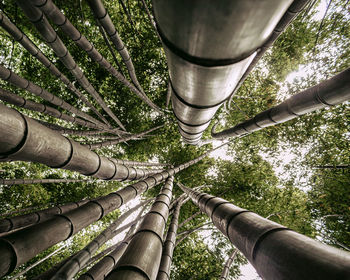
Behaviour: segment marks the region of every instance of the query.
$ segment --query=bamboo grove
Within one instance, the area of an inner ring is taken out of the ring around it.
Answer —
[[[281,102],[276,100],[265,109],[233,121],[234,126],[217,133],[217,115],[228,114],[232,104],[242,111],[235,101],[240,88],[250,83],[251,76],[272,47],[296,20],[307,16],[317,1],[300,0],[228,1],[117,1],[88,0],[84,1],[19,0],[0,5],[1,42],[5,42],[1,50],[0,77],[0,193],[20,186],[24,188],[37,187],[59,192],[66,200],[24,207],[0,215],[0,277],[15,279],[23,276],[36,266],[69,247],[76,236],[89,236],[82,245],[32,279],[120,279],[171,280],[180,269],[173,264],[181,261],[182,256],[177,254],[194,234],[199,239],[198,231],[215,241],[214,232],[224,243],[211,258],[220,266],[221,272],[209,279],[231,279],[234,264],[248,261],[263,279],[350,279],[350,248],[340,243],[343,250],[321,243],[271,219],[280,217],[282,210],[262,217],[251,210],[236,206],[237,199],[230,197],[238,189],[215,186],[214,165],[213,154],[244,144],[248,155],[252,150],[249,145],[252,136],[266,133],[264,142],[268,142],[271,132],[297,120],[349,102],[350,98],[350,68],[344,66],[332,72],[332,76],[306,88],[296,89],[297,93]],[[263,173],[257,166],[252,172],[245,166],[242,162],[243,177],[254,180],[250,174]],[[207,254],[213,245],[197,241]],[[73,201],[63,190],[76,191],[77,199]],[[282,188],[276,183],[274,196],[275,200]],[[225,169],[225,161],[218,161],[221,169]],[[339,213],[321,217],[343,217]],[[221,176],[228,179],[233,174],[229,172]],[[46,257],[33,261],[47,251]],[[302,193],[296,190],[294,200]],[[260,160],[251,157],[253,164]],[[215,148],[209,144],[220,142]],[[231,118],[225,125],[231,127]],[[3,177],[2,172],[12,176]],[[292,209],[294,214],[301,209]],[[124,236],[115,243],[124,231]]]

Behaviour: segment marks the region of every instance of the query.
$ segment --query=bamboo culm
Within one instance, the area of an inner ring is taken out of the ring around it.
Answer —
[[[43,222],[51,218],[55,215],[59,214],[63,214],[87,203],[90,200],[81,200],[83,201],[67,203],[65,204],[47,208],[30,213],[7,218],[0,220],[0,233],[8,232],[17,229],[25,227]]]
[[[69,122],[80,125],[84,127],[91,128],[96,128],[96,124],[89,122],[85,120],[74,117],[61,112],[55,108],[39,103],[26,99],[18,95],[12,93],[1,88],[0,89],[0,100],[4,101],[17,106],[33,111],[43,113],[56,118]]]
[[[265,279],[338,279],[350,279],[350,254],[346,252],[318,242],[303,235],[297,233],[279,224],[264,218],[252,212],[238,207],[221,198],[197,191],[181,186],[181,188],[203,212],[211,218],[214,224],[247,259],[255,268],[260,276]]]
[[[83,182],[87,182],[92,180],[76,179],[4,179],[0,178],[0,185],[13,185],[32,184],[45,184],[60,183],[64,183]]]
[[[258,114],[254,117],[235,126],[235,127],[227,129],[218,133],[214,132],[216,125],[212,129],[212,138],[222,139],[230,137],[241,137],[270,126],[285,122],[311,112],[330,106],[334,106],[350,99],[350,67],[337,75],[313,87],[307,89],[289,98],[280,104]]]
[[[119,159],[113,159],[117,162],[116,163],[128,166],[140,166],[157,167],[168,167],[171,165],[163,163],[149,162],[144,162],[134,161]]]
[[[156,280],[169,280],[170,278],[170,269],[172,261],[173,253],[175,248],[176,238],[178,226],[178,222],[180,211],[181,205],[182,205],[181,201],[176,204],[175,208],[169,227],[163,246],[163,248],[161,260],[158,273]]]
[[[50,24],[40,9],[32,5],[29,1],[23,0],[17,0],[18,5],[21,7],[24,13],[30,20],[46,42],[53,50],[62,62],[70,71],[80,84],[96,101],[111,118],[125,131],[125,128],[120,121],[106,104],[98,93],[85,76],[81,69],[75,61],[66,47],[60,38]]]
[[[115,163],[114,160],[98,155],[94,152],[74,141],[63,136],[56,131],[52,130],[21,114],[17,111],[0,104],[0,141],[0,161],[17,160],[36,162],[44,164],[56,168],[61,168],[79,172],[84,175],[91,176],[106,180],[138,180],[142,178],[147,178],[149,174],[154,174],[157,170],[143,169],[129,167]]]
[[[21,77],[7,68],[0,64],[0,79],[7,81],[12,84],[20,88],[30,92],[35,95],[38,96],[54,105],[58,106],[68,111],[73,114],[75,114],[95,124],[95,128],[106,128],[105,124],[102,123],[85,113],[79,110],[65,101],[33,83]]]
[[[161,259],[163,242],[162,238],[169,212],[169,207],[172,196],[173,178],[171,175],[167,180],[149,211],[144,218],[139,228],[135,234],[131,239],[129,244],[125,252],[119,260],[116,266],[106,279],[110,280],[115,279],[155,279],[157,275]],[[147,250],[147,248],[152,248],[152,250]]]
[[[88,144],[84,144],[84,146],[86,146],[91,150],[93,150],[107,146],[115,145],[120,143],[129,141],[130,140],[134,140],[160,128],[164,126],[162,125],[161,125],[145,131],[144,131],[140,133],[128,135],[115,140],[111,140],[105,141],[98,143]]]
[[[61,279],[70,279],[74,277],[79,271],[82,267],[93,255],[102,245],[115,236],[115,230],[134,212],[139,208],[149,203],[150,200],[143,202],[132,208],[123,214],[115,221],[111,224],[100,234],[95,238],[86,246],[60,268],[52,279],[54,280]]]
[[[18,28],[0,11],[0,25],[18,42],[33,56],[49,70],[51,74],[60,79],[66,86],[70,90],[76,94],[78,98],[84,102],[100,119],[104,121],[107,126],[109,126],[108,122],[93,105],[88,100],[68,79],[65,75],[60,72],[57,68],[39,49],[22,31]]]
[[[225,263],[223,270],[219,279],[220,280],[226,280],[228,276],[230,268],[233,263],[235,257],[237,253],[237,251],[238,250],[234,249]]]

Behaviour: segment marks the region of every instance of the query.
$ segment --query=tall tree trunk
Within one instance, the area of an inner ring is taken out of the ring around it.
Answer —
[[[85,113],[77,109],[60,98],[54,95],[46,90],[27,80],[21,77],[5,67],[0,64],[0,78],[18,87],[28,91],[35,95],[40,97],[54,105],[58,106],[68,111],[73,114],[75,114],[95,124],[95,128],[105,128],[106,125],[98,121],[92,117]]]
[[[132,236],[135,232],[137,228],[137,222],[142,219],[141,215],[142,215],[147,206],[147,204],[139,213],[135,219],[132,223],[133,223],[125,237],[123,241],[118,243],[114,250],[111,252],[100,261],[96,264],[88,271],[79,278],[79,280],[101,280],[105,279],[107,275],[111,272],[121,257],[124,253],[130,241]]]
[[[100,156],[74,141],[64,137],[59,133],[39,124],[35,121],[22,115],[18,112],[5,106],[0,104],[0,140],[0,161],[9,160],[21,160],[42,163],[51,167],[60,168],[76,171],[85,175],[107,180],[138,180],[142,178],[147,178],[150,174],[154,174],[157,170],[140,169],[129,167],[115,163],[112,159]]]
[[[178,222],[180,211],[181,205],[182,205],[181,201],[176,204],[172,219],[171,220],[165,241],[163,245],[163,248],[161,260],[157,277],[156,279],[159,280],[169,280],[170,278],[170,269],[172,261],[173,253],[175,248],[176,238],[178,226]]]
[[[115,230],[134,212],[139,208],[149,203],[152,200],[148,200],[143,202],[132,208],[122,215],[106,229],[93,240],[60,268],[52,279],[72,279],[100,247],[109,240],[115,236]]]
[[[108,122],[93,105],[88,100],[68,79],[65,75],[60,72],[57,68],[39,49],[22,31],[18,28],[0,11],[0,25],[18,42],[33,56],[50,71],[53,75],[61,80],[66,86],[69,89],[76,94],[78,98],[84,102],[90,109],[92,109],[95,114],[109,126]]]
[[[106,104],[98,93],[85,76],[81,69],[74,60],[70,53],[50,24],[47,20],[40,9],[32,5],[29,1],[25,0],[17,0],[17,2],[22,9],[25,14],[34,25],[43,38],[46,42],[53,50],[62,62],[70,71],[78,81],[81,85],[96,101],[111,118],[124,130],[126,130],[120,121]]]
[[[160,193],[153,204],[151,209],[145,217],[138,230],[132,238],[125,252],[118,262],[116,266],[106,279],[138,279],[142,276],[147,275],[148,279],[155,279],[160,264],[162,251],[162,238],[168,216],[170,203],[172,195],[173,177],[169,177],[166,182]],[[153,250],[146,250],[150,248]]]
[[[27,184],[38,184],[57,183],[64,183],[83,182],[87,182],[92,180],[76,179],[1,179],[0,177],[0,185],[8,185]]]
[[[43,113],[56,118],[69,122],[83,126],[89,128],[96,128],[96,124],[89,122],[85,120],[74,117],[61,112],[55,108],[39,103],[30,100],[26,100],[26,99],[22,97],[0,88],[0,100],[4,101],[17,106],[33,111]]]
[[[237,251],[238,250],[234,249],[229,257],[225,263],[221,276],[220,275],[220,280],[226,280],[229,274],[229,271],[235,257],[237,253]]]
[[[53,217],[58,214],[63,214],[79,207],[89,202],[91,200],[81,200],[83,201],[67,203],[62,205],[52,207],[40,210],[30,213],[7,218],[0,220],[0,233],[8,232],[17,229],[40,223],[52,218]]]
[[[161,125],[145,131],[144,131],[140,133],[128,135],[115,140],[110,140],[98,143],[88,144],[84,144],[84,146],[86,146],[91,150],[93,150],[107,146],[115,145],[120,143],[129,141],[130,140],[134,140],[138,138],[139,137],[141,137],[164,126],[165,125]]]
[[[287,121],[328,106],[333,106],[350,99],[350,67],[337,75],[313,87],[307,89],[289,98],[280,104],[256,115],[256,116],[233,127],[225,130],[218,133],[214,132],[216,126],[213,126],[212,133],[212,137],[222,139],[229,137],[238,137],[247,135],[266,127],[275,125],[279,123],[283,123]]]
[[[320,243],[314,240],[293,231],[247,210],[238,207],[221,198],[217,197],[181,186],[182,190],[191,197],[192,201],[205,213],[211,218],[215,226],[226,236],[236,248],[240,250],[255,268],[260,276],[265,279],[346,279],[350,278],[350,254],[338,249]]]

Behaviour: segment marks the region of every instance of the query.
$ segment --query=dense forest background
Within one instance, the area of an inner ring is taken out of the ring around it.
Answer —
[[[350,134],[349,129],[350,111],[349,101],[340,105],[309,114],[281,125],[270,127],[233,141],[210,157],[178,174],[174,180],[192,188],[204,185],[203,191],[222,197],[239,206],[250,210],[320,241],[345,250],[350,250]],[[163,116],[151,109],[133,93],[95,63],[58,29],[57,32],[90,81],[129,132],[137,133],[164,123],[163,127],[140,139],[98,149],[98,154],[116,158],[141,161],[155,161],[175,165],[193,159],[221,142],[210,140],[210,128],[219,121],[218,129],[227,128],[279,103],[288,97],[342,71],[350,66],[350,26],[349,3],[344,0],[312,1],[280,37],[266,54],[238,91],[230,107],[224,105],[216,115],[209,128],[204,134],[204,143],[200,146],[183,145],[173,114],[169,113]],[[120,0],[103,1],[119,33],[127,46],[133,61],[138,79],[149,98],[161,108],[165,108],[168,78],[168,74],[165,55],[160,42],[140,0]],[[201,214],[178,230],[182,232],[201,226],[200,230],[193,232],[175,248],[171,279],[218,279],[224,263],[233,248],[223,235],[210,225],[206,216]],[[87,182],[0,186],[0,215],[5,217],[68,202],[97,197],[118,189],[127,184],[93,179]],[[48,90],[79,108],[89,113],[88,108],[45,68],[16,42],[4,30],[0,28],[0,59],[2,64],[18,74]],[[7,279],[57,249],[63,247],[59,252],[21,277],[31,279],[64,258],[82,248],[124,211],[131,206],[127,206],[112,213],[69,239],[54,246],[19,268]],[[72,22],[114,66],[127,73],[125,66],[117,54],[118,67],[104,40],[89,7],[84,1],[70,0],[54,0],[56,4]],[[50,168],[41,164],[18,162],[0,162],[0,178],[87,178],[77,173]],[[0,8],[55,64],[70,80],[75,81],[71,74],[44,43],[33,26],[13,1],[1,1]],[[33,101],[47,104],[42,99],[1,80],[1,87]],[[70,128],[73,124],[20,108],[15,108],[26,115]],[[236,258],[230,272],[230,279],[239,279],[242,266],[248,262],[239,254]],[[190,201],[181,208],[180,223],[199,210]],[[72,135],[75,140],[85,143],[92,143],[99,139]],[[152,197],[159,192],[159,186],[145,193],[144,197]],[[174,193],[177,197],[183,192],[175,186]],[[145,1],[151,11],[151,1]]]

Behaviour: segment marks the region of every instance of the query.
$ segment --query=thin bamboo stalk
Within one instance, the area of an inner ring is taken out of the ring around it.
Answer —
[[[162,125],[158,126],[142,132],[141,133],[133,134],[121,137],[121,138],[114,140],[102,141],[104,142],[89,144],[85,144],[83,145],[87,147],[91,150],[93,150],[107,146],[115,145],[120,143],[129,141],[130,140],[135,140],[139,137],[141,137],[164,126],[165,125]]]
[[[46,42],[53,50],[62,62],[70,71],[74,76],[80,84],[96,101],[111,118],[125,131],[125,128],[120,121],[106,104],[99,94],[91,84],[85,76],[81,69],[75,61],[66,47],[60,38],[50,24],[40,9],[32,5],[29,1],[25,0],[17,0],[18,5],[20,6],[25,14],[34,25],[43,38]]]
[[[229,271],[234,259],[237,254],[237,250],[235,249],[234,249],[225,263],[222,273],[219,279],[220,280],[226,280],[229,274]]]
[[[169,164],[160,163],[152,162],[144,162],[134,161],[119,159],[113,159],[117,162],[116,163],[128,166],[138,166],[161,167],[168,167],[171,165]]]
[[[214,224],[230,241],[235,247],[243,253],[248,260],[256,269],[259,275],[265,279],[345,279],[350,278],[350,254],[346,252],[318,242],[303,235],[297,233],[277,223],[273,222],[247,210],[238,207],[221,198],[204,193],[199,192],[182,186],[181,188],[203,212],[207,214],[212,220]]]
[[[0,64],[0,79],[7,81],[12,84],[20,88],[28,91],[35,95],[40,97],[54,105],[58,106],[68,111],[73,114],[75,114],[95,124],[95,128],[105,128],[106,126],[89,115],[79,110],[73,106],[56,96],[46,90],[31,82],[21,77],[7,68]]]
[[[155,279],[157,275],[162,253],[162,238],[169,212],[169,206],[172,195],[173,177],[169,177],[166,182],[160,193],[157,197],[150,210],[143,220],[138,230],[132,238],[125,252],[119,260],[116,266],[106,279],[138,279],[142,276],[147,279]],[[146,249],[153,248],[150,250]]]
[[[157,29],[156,24],[149,10],[145,1],[146,0],[141,0],[145,9],[147,15],[152,27],[154,30],[160,42],[162,42],[162,40]]]
[[[172,261],[173,253],[175,248],[176,238],[178,226],[178,222],[180,211],[180,210],[182,203],[180,202],[176,204],[175,208],[169,227],[165,241],[163,245],[163,248],[161,260],[158,273],[156,280],[169,280],[170,278],[170,269]]]
[[[24,98],[20,96],[0,88],[0,100],[4,101],[9,103],[29,110],[46,114],[62,120],[90,128],[96,128],[96,124],[87,121],[82,119],[77,118],[61,112],[55,108],[50,106],[35,102]]]
[[[100,113],[95,107],[94,105],[90,103],[88,99],[74,86],[64,74],[60,72],[57,68],[40,50],[16,25],[12,23],[10,19],[8,18],[0,10],[0,25],[18,42],[33,56],[49,70],[51,74],[60,79],[66,86],[70,90],[76,94],[78,98],[92,110],[100,119],[104,121],[106,125],[111,126],[108,122]]]

